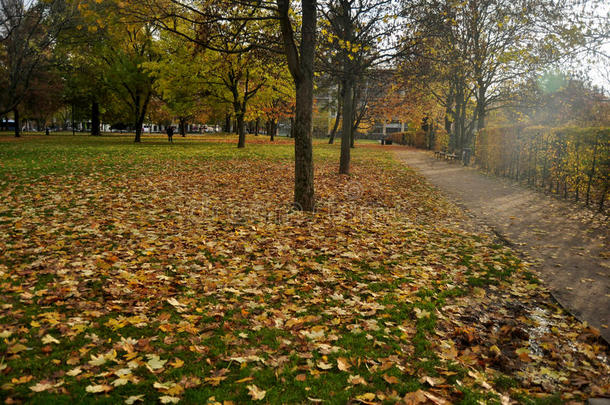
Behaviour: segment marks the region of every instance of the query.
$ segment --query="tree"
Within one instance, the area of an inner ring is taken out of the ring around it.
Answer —
[[[323,16],[321,33],[323,38],[322,44],[325,51],[320,59],[322,69],[340,80],[342,116],[342,139],[339,172],[343,174],[349,174],[350,158],[350,149],[353,145],[354,133],[365,108],[358,114],[356,110],[361,97],[366,94],[367,84],[367,73],[373,66],[387,62],[394,56],[394,49],[389,40],[393,32],[393,11],[389,0],[330,0],[322,9]]]
[[[108,108],[103,106],[110,102],[109,90],[106,84],[107,67],[103,59],[99,57],[104,51],[104,47],[107,42],[106,26],[100,16],[108,16],[110,21],[116,18],[111,10],[111,3],[105,3],[86,0],[78,0],[76,9],[70,25],[64,29],[58,39],[55,52],[58,66],[64,77],[64,88],[63,99],[66,104],[88,110],[91,123],[91,136],[101,136],[101,116]]]
[[[158,27],[182,37],[206,49],[223,52],[228,51],[220,46],[221,42],[241,37],[242,41],[232,41],[236,46],[228,52],[232,54],[244,53],[257,48],[261,49],[276,50],[276,33],[281,33],[281,42],[295,86],[296,99],[295,114],[295,208],[309,211],[313,210],[315,205],[313,161],[312,130],[314,59],[316,46],[317,5],[316,0],[301,0],[300,32],[295,32],[294,21],[296,14],[291,8],[289,0],[278,0],[273,4],[261,2],[251,3],[236,1],[205,3],[201,4],[178,0],[144,0],[137,2],[131,2],[126,7],[135,18],[154,23]],[[244,29],[251,21],[263,25],[266,29],[252,30]],[[232,27],[231,32],[227,32],[227,27]]]
[[[301,0],[301,17],[300,42],[298,47],[291,17],[289,0],[277,0],[277,13],[279,18],[284,48],[289,70],[293,78],[296,91],[295,120],[294,128],[295,142],[295,177],[294,200],[296,208],[306,211],[312,211],[315,207],[314,178],[312,134],[313,93],[314,87],[314,61],[316,45],[316,31],[317,19],[316,0]]]
[[[64,84],[61,76],[57,69],[48,69],[50,70],[37,72],[31,79],[31,85],[25,96],[20,104],[20,108],[22,117],[32,119],[36,121],[38,131],[43,130],[48,124],[50,119],[63,105],[63,101],[60,96],[62,93]]]
[[[0,6],[0,116],[12,111],[15,119],[15,136],[20,137],[20,123],[19,108],[31,87],[34,75],[45,70],[45,65],[50,62],[52,48],[58,34],[70,20],[70,8],[66,2],[59,0],[35,1],[27,2],[23,0],[2,0]]]
[[[108,27],[106,40],[101,55],[102,60],[107,64],[106,84],[129,110],[135,131],[134,142],[140,142],[144,120],[145,120],[148,106],[153,94],[153,88],[154,78],[145,67],[145,64],[158,60],[158,56],[153,39],[153,27],[146,23],[130,23],[124,22],[118,26]]]
[[[451,133],[450,149],[460,149],[471,146],[475,129],[483,129],[488,112],[500,108],[512,99],[514,88],[527,77],[549,63],[557,61],[569,53],[580,40],[579,23],[573,23],[566,16],[575,10],[571,1],[524,0],[519,2],[510,2],[503,0],[424,0],[405,3],[404,14],[408,21],[404,42],[408,46],[412,47],[417,56],[415,73],[421,90],[430,92],[446,110],[446,130]]]
[[[245,147],[246,130],[245,121],[249,103],[266,84],[268,78],[264,71],[270,68],[270,61],[266,62],[264,58],[257,58],[257,53],[250,51],[241,53],[219,52],[214,52],[214,59],[207,74],[212,96],[232,106],[237,125],[238,141],[238,148]],[[232,46],[227,42],[227,48]]]
[[[277,131],[277,125],[280,119],[284,119],[289,117],[293,117],[295,109],[294,88],[294,83],[285,63],[281,63],[276,60],[267,70],[268,80],[268,85],[264,86],[259,93],[253,105],[253,110],[260,111],[260,115],[256,115],[255,118],[264,118],[266,122],[266,131],[269,136],[271,141],[273,141]]]
[[[149,70],[155,80],[154,89],[159,99],[163,101],[170,115],[167,125],[171,122],[171,116],[178,119],[180,135],[185,136],[188,121],[193,120],[207,108],[205,101],[211,94],[210,86],[206,78],[209,67],[209,62],[205,55],[194,47],[192,43],[188,42],[182,38],[161,31],[157,45],[160,57],[156,62],[145,63],[145,67]]]

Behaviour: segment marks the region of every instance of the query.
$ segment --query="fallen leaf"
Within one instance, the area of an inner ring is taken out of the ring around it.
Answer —
[[[61,342],[49,334],[46,334],[42,339],[42,343],[45,344],[52,344],[50,343],[58,344]]]
[[[30,387],[30,391],[31,390],[35,392],[42,392],[50,389],[53,388],[54,384],[47,382],[40,382]]]
[[[100,385],[90,385],[86,387],[86,392],[92,393],[96,393],[107,392],[111,391],[113,388],[112,386],[104,384]]]
[[[167,396],[163,396],[159,397],[159,399],[162,404],[168,404],[172,403],[174,404],[179,402],[180,400],[180,398],[179,397]]]
[[[427,398],[435,404],[438,405],[446,405],[451,403],[447,401],[434,395],[431,393],[426,391],[424,394]]]
[[[183,367],[184,363],[184,361],[178,358],[177,358],[173,361],[168,364],[174,368],[179,368]]]
[[[247,388],[252,399],[253,400],[262,400],[265,396],[267,391],[261,390],[255,385],[248,385]]]
[[[317,367],[323,370],[327,370],[332,369],[333,366],[331,364],[321,361],[317,363]]]
[[[420,377],[419,382],[423,384],[426,383],[432,387],[442,384],[446,381],[444,378],[440,377],[435,377],[435,378],[427,376],[425,376],[421,378]]]
[[[354,375],[350,375],[348,378],[348,383],[352,385],[362,384],[363,385],[367,385],[367,383],[361,376],[357,375],[353,376]]]
[[[376,396],[374,393],[367,393],[356,396],[356,398],[357,400],[364,403],[370,403],[375,400]]]
[[[19,353],[28,349],[25,345],[18,343],[8,348],[8,353],[11,354],[15,354]]]
[[[384,373],[383,378],[387,383],[391,384],[395,384],[399,383],[399,379],[395,376],[390,376]]]
[[[164,368],[163,367],[167,361],[168,360],[161,360],[158,355],[149,355],[147,356],[149,359],[146,364],[152,370],[158,370],[162,368]]]
[[[136,396],[131,396],[126,399],[125,402],[127,405],[131,405],[138,401],[143,401],[144,399],[144,395],[134,395]]]
[[[351,367],[348,360],[342,357],[338,357],[340,358],[337,358],[337,366],[340,371],[345,371],[347,372]]]
[[[426,403],[428,400],[423,390],[419,390],[417,391],[408,393],[404,396],[402,401],[406,405],[417,405]]]
[[[66,371],[66,375],[74,377],[75,376],[79,375],[82,371],[83,370],[79,367],[77,367],[73,369],[67,372]]]

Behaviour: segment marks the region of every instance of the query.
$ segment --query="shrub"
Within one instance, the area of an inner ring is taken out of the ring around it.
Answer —
[[[476,162],[484,169],[495,174],[525,181],[534,186],[562,195],[566,198],[571,196],[578,200],[583,198],[588,205],[594,199],[602,210],[607,196],[610,179],[610,128],[597,128],[563,127],[557,128],[537,126],[511,126],[505,127],[485,128],[477,133],[475,152]]]

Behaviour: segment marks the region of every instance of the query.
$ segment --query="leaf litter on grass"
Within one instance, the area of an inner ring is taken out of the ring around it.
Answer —
[[[388,162],[378,151],[374,156],[357,158],[351,177],[336,176],[333,160],[319,161],[316,171],[318,210],[312,214],[290,211],[292,174],[291,163],[265,159],[158,161],[152,175],[145,170],[152,163],[137,163],[124,172],[41,177],[20,188],[3,188],[0,218],[0,285],[3,301],[0,310],[1,391],[7,402],[29,402],[39,395],[95,401],[198,403],[209,401],[416,403],[528,402],[555,395],[559,402],[582,401],[585,397],[609,394],[608,348],[595,331],[563,313],[531,275],[525,262],[486,236],[463,231],[461,212],[444,200],[413,172]]]

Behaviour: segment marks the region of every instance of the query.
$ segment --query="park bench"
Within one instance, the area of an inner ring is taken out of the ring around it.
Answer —
[[[435,153],[435,157],[439,159],[451,160],[455,160],[459,157],[454,153],[450,153],[447,151],[436,151]]]

